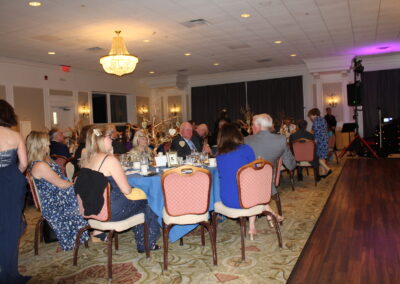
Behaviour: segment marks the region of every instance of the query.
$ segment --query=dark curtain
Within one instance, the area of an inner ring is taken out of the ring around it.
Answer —
[[[197,124],[206,123],[211,131],[213,131],[215,122],[219,117],[222,109],[224,108],[228,110],[228,117],[232,120],[242,117],[240,110],[246,106],[245,97],[245,82],[241,82],[237,83],[195,87],[191,88],[191,100],[192,118]]]
[[[400,119],[400,69],[395,69],[391,70],[386,70],[366,72],[362,73],[362,98],[363,112],[364,134],[365,137],[369,137],[373,135],[375,130],[378,125],[378,112],[377,108],[381,108],[383,117],[392,117],[396,119]]]
[[[275,120],[275,126],[279,128],[281,120],[285,117],[290,117],[296,120],[304,118],[303,89],[302,80],[302,76],[298,76],[294,77],[288,77],[247,82],[247,98],[249,107],[254,114],[267,113]]]

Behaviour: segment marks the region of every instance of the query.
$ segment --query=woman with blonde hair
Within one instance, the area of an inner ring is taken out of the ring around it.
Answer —
[[[112,153],[112,141],[109,133],[107,133],[106,128],[93,128],[88,131],[85,151],[82,156],[81,161],[81,170],[76,182],[75,187],[77,193],[83,193],[87,196],[93,196],[100,195],[105,186],[108,182],[111,188],[110,193],[112,218],[111,216],[111,221],[120,221],[140,213],[144,213],[146,222],[149,229],[149,246],[150,250],[155,250],[159,249],[156,242],[160,232],[160,226],[157,221],[157,217],[148,205],[146,199],[132,200],[125,197],[132,193],[132,189],[128,182],[125,174],[119,161]],[[138,252],[144,252],[144,234],[143,225],[136,226],[132,229],[135,236],[137,248]],[[90,209],[95,211],[99,209],[99,204],[93,204]],[[102,234],[97,236],[103,240],[106,234]],[[91,203],[90,197],[87,204]],[[98,187],[93,185],[98,183]],[[85,206],[85,213],[87,208]]]
[[[144,130],[138,130],[135,134],[133,140],[133,149],[131,149],[128,153],[128,155],[132,157],[133,160],[137,160],[138,161],[143,157],[144,157],[150,161],[154,161],[154,155],[152,150],[150,149],[149,144],[149,139]]]
[[[76,234],[80,228],[87,226],[87,222],[79,213],[78,205],[74,190],[73,185],[62,173],[60,166],[51,159],[49,155],[50,151],[49,147],[50,143],[48,134],[44,132],[32,131],[27,138],[28,159],[31,171],[38,193],[41,203],[42,215],[49,223],[57,236],[59,244],[63,250],[70,250],[74,248]],[[82,235],[80,242],[87,241],[89,237],[87,233]]]

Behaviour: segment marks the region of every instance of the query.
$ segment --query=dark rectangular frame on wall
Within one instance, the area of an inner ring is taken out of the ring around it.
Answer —
[[[102,93],[98,92],[92,92],[92,105],[93,119],[93,123],[124,123],[128,122],[127,95],[121,94]]]

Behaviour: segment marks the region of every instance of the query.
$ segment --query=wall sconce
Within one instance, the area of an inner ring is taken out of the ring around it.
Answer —
[[[81,114],[84,117],[88,118],[90,114],[90,110],[88,106],[87,105],[83,105],[81,106],[80,106],[78,111],[80,115]]]
[[[177,104],[173,104],[173,107],[171,107],[170,111],[173,116],[176,116],[180,111],[180,107],[178,106],[175,105]]]
[[[143,105],[139,107],[138,110],[139,114],[143,115],[148,113],[148,111],[149,111],[147,106]]]
[[[334,94],[331,94],[328,99],[328,105],[333,108],[337,106],[338,102],[338,97],[334,96]]]

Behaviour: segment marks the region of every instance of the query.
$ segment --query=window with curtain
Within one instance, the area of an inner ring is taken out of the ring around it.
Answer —
[[[111,123],[127,122],[127,99],[125,95],[110,95],[110,102],[111,118]]]
[[[92,96],[92,100],[93,118],[93,122],[96,123],[106,123],[108,122],[107,111],[107,95],[105,94],[101,94],[93,93]]]

